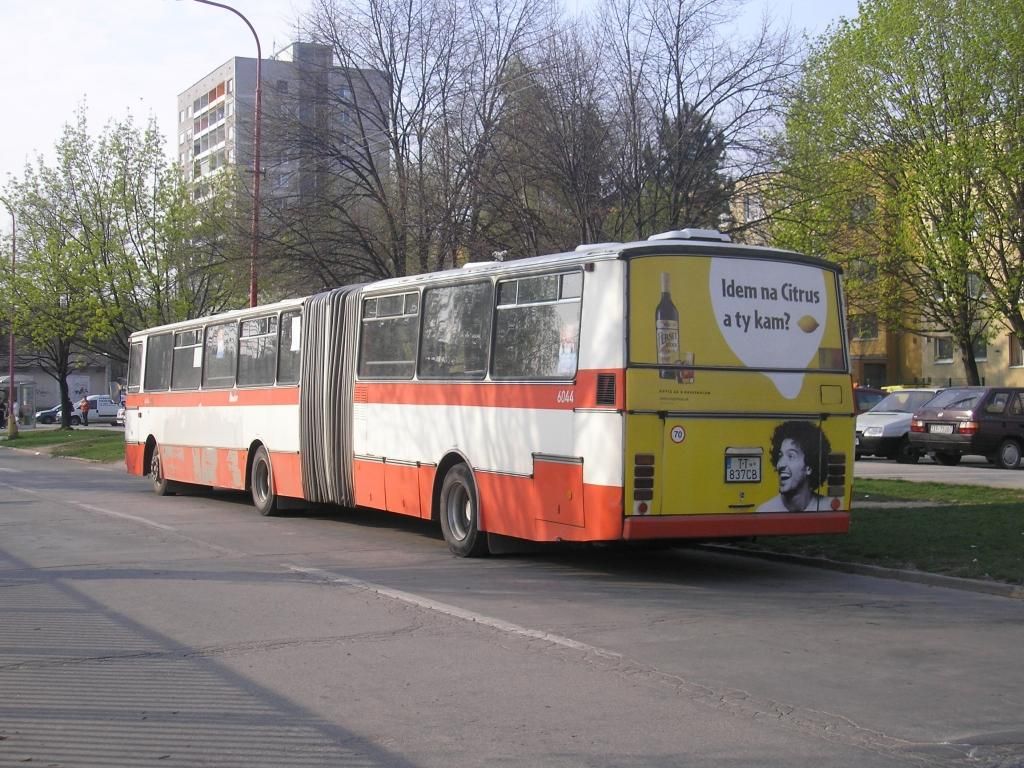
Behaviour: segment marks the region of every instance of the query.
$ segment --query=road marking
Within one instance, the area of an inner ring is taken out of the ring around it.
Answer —
[[[621,660],[623,655],[563,636],[529,628],[418,595],[346,576],[341,576],[322,569],[283,564],[284,568],[328,581],[372,592],[376,594],[472,623],[496,629],[513,635],[546,642],[610,659]]]
[[[76,506],[87,511],[118,518],[129,520],[166,531],[177,532],[176,528],[140,517],[133,515],[112,511],[103,508],[64,499],[66,503]]]

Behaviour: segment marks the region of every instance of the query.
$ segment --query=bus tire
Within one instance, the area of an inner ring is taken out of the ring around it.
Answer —
[[[478,557],[488,554],[487,536],[479,530],[479,506],[473,475],[465,464],[460,463],[451,467],[444,478],[439,497],[439,514],[442,531],[450,550],[459,557]]]
[[[276,514],[278,510],[277,498],[273,491],[273,472],[268,452],[265,447],[261,446],[256,450],[253,460],[250,473],[250,485],[251,495],[254,505],[259,513],[264,516],[271,516]]]
[[[177,490],[177,484],[167,479],[164,474],[162,464],[159,445],[154,445],[152,451],[150,462],[150,474],[153,490],[156,495],[161,496],[174,495]]]

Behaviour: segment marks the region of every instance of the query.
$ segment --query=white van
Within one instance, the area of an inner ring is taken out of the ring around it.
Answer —
[[[120,406],[119,402],[113,399],[108,395],[89,395],[87,399],[89,403],[90,407],[88,416],[90,424],[95,423],[115,424]]]

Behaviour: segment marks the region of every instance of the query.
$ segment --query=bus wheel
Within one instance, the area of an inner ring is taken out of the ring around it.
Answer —
[[[440,493],[440,519],[443,535],[451,551],[461,557],[476,557],[486,555],[488,550],[486,535],[479,530],[478,504],[475,486],[471,472],[465,464],[457,464],[447,471]]]
[[[156,495],[160,496],[173,495],[176,490],[176,484],[166,478],[163,472],[159,446],[154,444],[151,457],[150,468],[150,475],[153,489]]]
[[[276,514],[277,510],[277,498],[273,491],[273,477],[272,468],[266,448],[261,445],[257,450],[254,457],[251,470],[250,483],[252,500],[257,510],[261,515],[268,516]]]

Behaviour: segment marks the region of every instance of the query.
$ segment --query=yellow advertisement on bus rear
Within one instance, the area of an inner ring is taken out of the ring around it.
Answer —
[[[839,273],[809,261],[725,255],[674,255],[633,258],[629,274],[629,369],[627,373],[627,487],[633,502],[627,513],[665,515],[848,510],[853,446],[853,403],[841,314]]]

